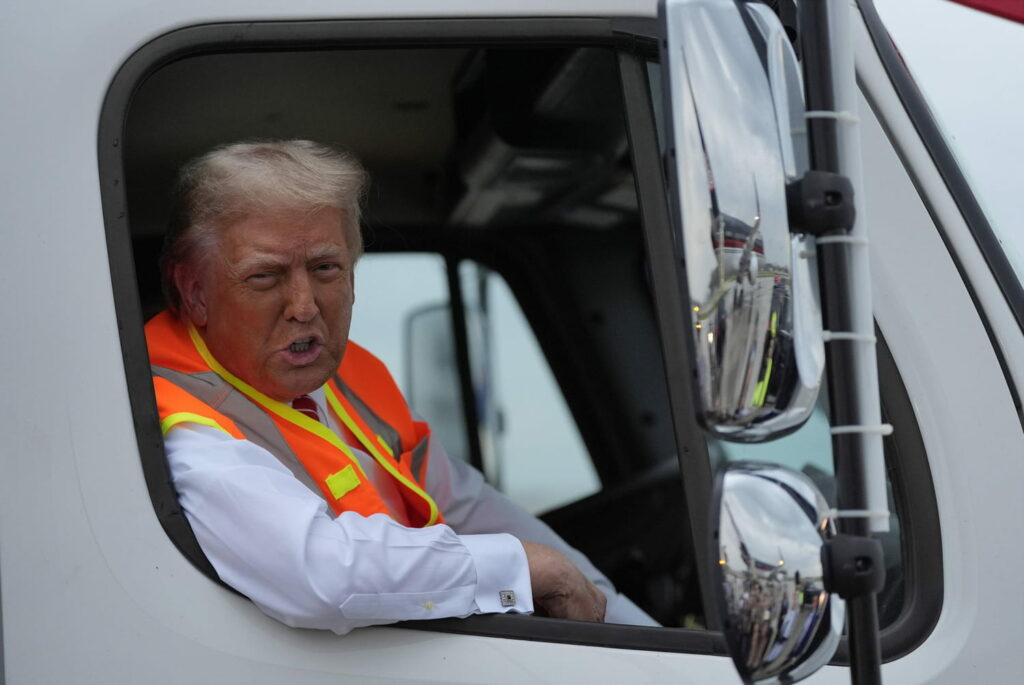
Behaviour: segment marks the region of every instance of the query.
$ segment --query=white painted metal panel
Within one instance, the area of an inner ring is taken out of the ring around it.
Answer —
[[[911,398],[925,444],[936,492],[942,534],[944,585],[942,614],[933,633],[918,650],[882,668],[886,682],[926,682],[963,683],[979,678],[1000,682],[1014,681],[1024,666],[1024,656],[1014,645],[1018,631],[1014,619],[1024,611],[1024,594],[1016,589],[1024,554],[1013,528],[1024,515],[1024,504],[1019,495],[1024,472],[1024,439],[1005,380],[980,319],[954,263],[904,165],[913,169],[952,242],[958,249],[974,242],[909,122],[880,65],[862,24],[856,30],[858,76],[889,131],[898,137],[902,160],[863,99],[860,108],[864,154],[864,216],[870,238],[876,319],[888,343]],[[968,271],[975,289],[989,299],[989,320],[1009,332],[1005,302],[1001,314],[990,295],[996,285],[990,273],[975,266]],[[1020,348],[1020,332],[1017,328],[1015,344]]]

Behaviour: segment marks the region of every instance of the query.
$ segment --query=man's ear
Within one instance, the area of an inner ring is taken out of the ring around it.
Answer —
[[[206,327],[208,315],[205,289],[192,265],[178,264],[174,270],[174,280],[180,296],[183,314],[189,318],[196,327],[201,328]]]

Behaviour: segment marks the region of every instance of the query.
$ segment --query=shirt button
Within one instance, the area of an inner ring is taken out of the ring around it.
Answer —
[[[431,610],[434,608],[435,604],[432,600],[426,600],[422,605],[425,610]]]

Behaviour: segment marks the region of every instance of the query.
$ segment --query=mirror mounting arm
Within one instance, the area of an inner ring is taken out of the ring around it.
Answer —
[[[885,579],[885,569],[881,544],[878,539],[846,534],[839,534],[825,541],[822,547],[821,554],[824,582],[827,591],[836,593],[846,600],[877,593],[883,588]]]
[[[810,170],[800,178],[789,183],[786,188],[786,200],[791,232],[821,236],[827,233],[846,230],[854,224],[855,214],[852,183],[848,177],[833,172],[817,170]]]

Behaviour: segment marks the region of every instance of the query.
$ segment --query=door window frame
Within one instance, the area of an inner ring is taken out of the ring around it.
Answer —
[[[132,245],[125,182],[124,140],[129,104],[143,82],[161,68],[181,59],[213,53],[328,49],[484,46],[587,46],[655,53],[656,22],[651,18],[607,18],[347,20],[208,24],[182,28],[158,37],[135,52],[116,73],[102,106],[98,136],[98,155],[101,196],[113,292],[133,419],[147,487],[162,527],[179,550],[205,575],[222,583],[197,542],[179,504],[166,461],[152,386]],[[613,625],[509,615],[483,615],[466,618],[402,623],[402,627],[469,634],[631,649],[725,655],[722,635],[702,630]]]

